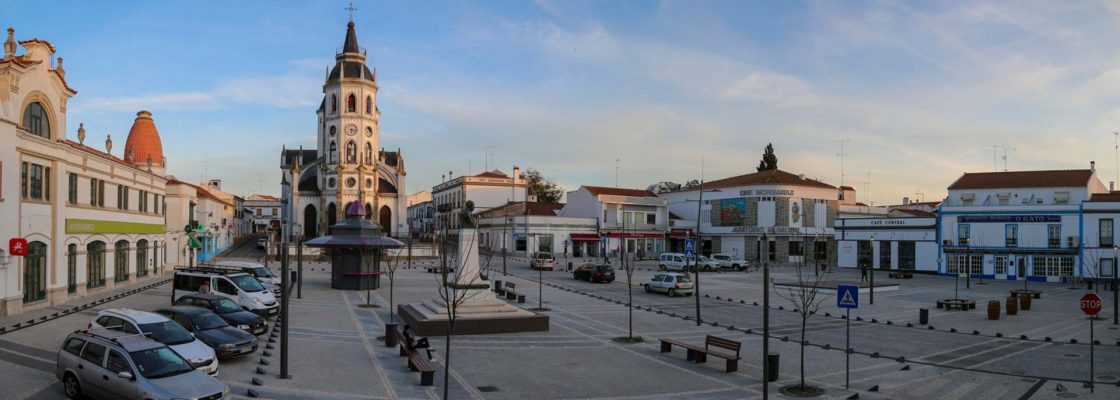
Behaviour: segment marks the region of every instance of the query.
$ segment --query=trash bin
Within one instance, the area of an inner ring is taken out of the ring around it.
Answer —
[[[1001,312],[1000,308],[1000,302],[997,300],[990,300],[988,303],[988,320],[998,320]]]
[[[290,273],[289,284],[289,288],[297,282],[298,278],[297,271],[295,270],[291,270]]]
[[[927,325],[929,317],[928,318],[929,311],[928,309],[922,308],[920,309],[919,310],[919,324],[922,325]]]
[[[395,334],[397,323],[387,323],[385,326],[385,347],[392,347],[397,346],[398,343],[396,334]]]
[[[1013,296],[1007,298],[1006,305],[1006,315],[1016,315],[1018,310],[1018,303],[1015,297]]]
[[[768,382],[774,382],[778,380],[779,373],[780,355],[775,353],[771,353],[767,355],[768,377]]]
[[[1021,293],[1019,296],[1019,309],[1026,311],[1030,310],[1031,306],[1032,298],[1030,294],[1026,293]]]
[[[494,283],[493,291],[497,293],[501,294],[502,282],[501,280],[495,280]]]

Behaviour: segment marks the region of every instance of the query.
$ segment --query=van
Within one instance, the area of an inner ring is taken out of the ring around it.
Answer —
[[[183,267],[176,268],[173,280],[172,293],[172,304],[184,295],[198,293],[201,286],[208,284],[210,293],[228,298],[243,308],[264,317],[275,316],[278,312],[279,306],[273,293],[262,285],[258,280],[248,273],[241,272],[239,268],[215,266]]]
[[[252,275],[260,281],[266,283],[277,285],[281,284],[280,278],[272,273],[269,269],[262,264],[253,262],[243,261],[227,261],[223,260],[209,262],[203,265],[211,265],[237,268],[246,273]]]
[[[688,258],[683,253],[662,253],[659,259],[659,269],[663,271],[681,271],[683,272],[687,270],[689,266]]]

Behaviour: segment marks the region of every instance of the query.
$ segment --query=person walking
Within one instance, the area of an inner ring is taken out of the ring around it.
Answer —
[[[868,281],[868,271],[866,267],[862,267],[864,268],[861,268],[861,282]]]

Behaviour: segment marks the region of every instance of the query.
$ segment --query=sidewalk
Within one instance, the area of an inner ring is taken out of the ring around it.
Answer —
[[[111,289],[104,290],[94,294],[72,299],[62,304],[56,304],[46,308],[29,311],[10,316],[0,316],[0,335],[2,335],[70,314],[70,313],[96,305],[108,303],[170,282],[173,270],[165,269],[162,275],[150,275],[142,279],[126,284],[121,284]]]

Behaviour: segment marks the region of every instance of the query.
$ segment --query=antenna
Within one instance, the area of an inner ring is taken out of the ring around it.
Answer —
[[[615,179],[615,188],[619,187],[619,168],[620,158],[616,158]]]
[[[843,187],[845,178],[845,160],[846,152],[845,154],[844,143],[850,141],[850,139],[840,139],[840,152],[838,155],[841,161],[840,178],[840,186]]]
[[[988,145],[985,147],[991,147],[993,151],[993,171],[998,171],[997,154],[997,149],[1004,146],[1000,145]]]
[[[486,171],[489,171],[489,162],[490,160],[493,156],[493,149],[497,147],[496,145],[485,146],[485,154],[486,162],[485,160]]]
[[[1001,146],[1003,150],[1002,160],[1004,164],[1004,172],[1008,172],[1008,150],[1013,151],[1017,150],[1016,148],[1012,147],[1005,146]]]
[[[1120,183],[1120,132],[1113,131],[1114,137],[1114,156],[1116,172],[1116,179],[1114,182]]]
[[[915,193],[915,199],[920,199],[919,202],[924,202],[924,193],[921,192],[921,190],[917,190]]]

